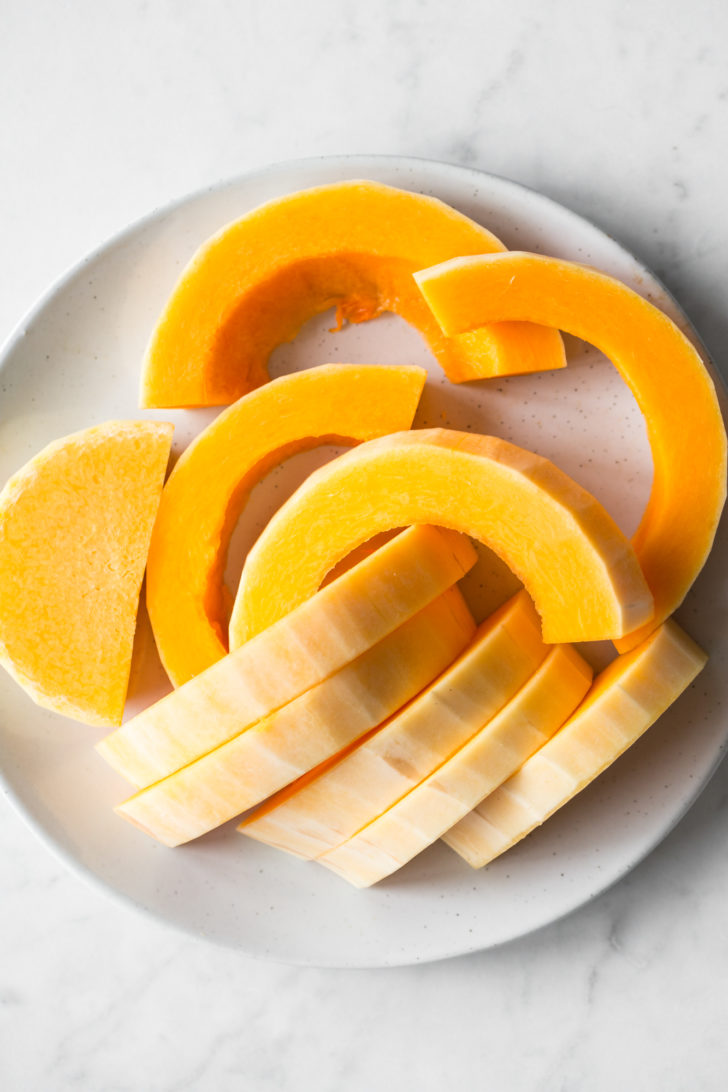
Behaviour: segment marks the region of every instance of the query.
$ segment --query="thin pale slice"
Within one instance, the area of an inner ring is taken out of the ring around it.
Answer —
[[[9,480],[0,496],[0,661],[37,704],[90,725],[111,726],[121,722],[128,684],[139,597],[150,538],[168,462],[173,425],[148,421],[111,421],[70,435],[49,445]]]
[[[536,670],[549,651],[540,638],[540,620],[526,592],[520,592],[481,625],[473,641],[459,658],[404,709],[345,754],[306,775],[270,799],[240,825],[239,830],[255,839],[310,859],[340,844],[389,808],[453,754],[508,702]]]
[[[140,789],[156,782],[226,742],[238,733],[316,685],[381,640],[450,587],[476,562],[476,552],[467,537],[427,525],[405,530],[261,634],[131,720],[96,746],[100,753],[120,773]]]
[[[544,640],[549,643],[606,639],[620,636],[651,617],[652,599],[629,542],[599,502],[549,461],[497,438],[439,429],[395,434],[360,445],[313,473],[275,514],[247,557],[233,611],[230,632],[231,647],[236,647],[277,620],[316,591],[327,572],[354,547],[384,529],[418,523],[437,524],[465,532],[494,550],[523,582],[542,619]]]
[[[636,646],[678,607],[703,566],[711,548],[726,495],[726,434],[714,385],[698,352],[673,322],[655,306],[618,281],[591,268],[533,254],[507,254],[458,259],[416,274],[417,283],[443,330],[453,335],[499,319],[527,319],[550,324],[596,345],[612,361],[631,390],[645,418],[654,467],[651,495],[632,543],[655,600],[655,612],[649,623],[615,642],[620,653]]]
[[[319,857],[319,861],[358,887],[367,887],[392,874],[439,838],[509,776],[560,727],[583,698],[590,685],[592,670],[571,646],[561,645],[552,650],[531,678],[508,704],[476,735],[438,769],[383,814],[341,845]]]
[[[413,271],[458,255],[504,250],[503,244],[486,229],[432,197],[364,180],[346,180],[289,194],[259,206],[206,241],[183,272],[156,327],[145,359],[141,397],[144,407],[227,404],[268,381],[267,360],[274,347],[293,338],[308,318],[336,305],[339,321],[364,322],[385,311],[394,311],[421,331],[447,374],[455,381],[565,364],[563,345],[557,331],[510,322],[461,338],[444,338],[412,280]]]
[[[482,867],[521,840],[580,792],[632,745],[685,690],[706,664],[707,656],[671,619],[634,650],[616,659],[598,676],[584,702],[560,731],[472,812],[448,832],[444,840],[475,868]]]
[[[168,846],[178,845],[204,834],[256,804],[345,747],[393,713],[436,676],[461,652],[473,635],[475,625],[459,590],[453,587],[393,633],[331,677],[216,750],[160,782],[140,792],[117,808],[119,814]],[[215,716],[213,691],[207,716]]]
[[[146,587],[147,605],[161,660],[173,684],[178,687],[224,656],[228,650],[227,632],[228,616],[224,572],[230,536],[254,486],[273,465],[300,451],[325,443],[355,443],[410,427],[427,376],[422,368],[366,365],[327,365],[279,378],[243,398],[218,416],[181,455],[164,489],[150,548]]]

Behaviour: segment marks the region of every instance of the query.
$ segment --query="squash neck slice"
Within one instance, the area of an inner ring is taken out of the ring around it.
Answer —
[[[527,594],[521,591],[480,626],[471,643],[456,661],[394,717],[339,756],[312,771],[267,801],[238,827],[242,833],[305,858],[314,858],[346,840],[392,805],[427,776],[478,731],[520,689],[547,655],[548,649],[540,639],[540,621]]]
[[[621,755],[660,717],[702,670],[708,658],[672,619],[653,632],[641,646],[617,658],[598,676],[584,701],[565,725],[510,778],[445,835],[444,840],[473,867],[480,868],[524,838],[580,792]]]
[[[166,777],[229,740],[238,733],[298,697],[387,636],[452,586],[475,564],[477,554],[467,537],[428,526],[418,526],[405,530],[250,641],[121,726],[97,745],[98,752],[120,773],[140,789]]]
[[[247,809],[351,743],[412,698],[451,662],[471,639],[475,626],[459,590],[453,587],[396,630],[339,671],[265,719],[243,731],[222,746],[161,781],[141,791],[117,808],[117,812],[168,846],[178,845],[204,834]],[[208,718],[217,714],[217,696],[214,690],[209,692]]]
[[[553,648],[532,676],[510,701],[469,741],[430,775],[395,804],[345,842],[317,859],[357,887],[367,887],[389,876],[438,839],[481,800],[508,777],[561,726],[583,697],[591,682],[591,669],[570,645]]]

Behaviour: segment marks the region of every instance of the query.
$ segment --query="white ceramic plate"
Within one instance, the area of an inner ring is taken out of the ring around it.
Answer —
[[[179,850],[164,849],[114,815],[112,805],[128,795],[126,785],[96,756],[92,746],[100,734],[39,709],[0,671],[0,738],[4,791],[39,834],[71,867],[123,900],[189,932],[255,955],[292,963],[337,966],[379,966],[429,960],[489,947],[537,928],[584,903],[632,868],[671,828],[703,787],[727,742],[728,725],[718,710],[726,673],[728,638],[719,621],[725,585],[725,521],[712,558],[679,616],[688,631],[711,653],[710,664],[698,681],[639,744],[543,828],[485,870],[474,872],[442,844],[435,846],[394,877],[369,891],[356,891],[333,874],[239,836],[231,825]],[[590,264],[615,275],[655,301],[695,338],[683,315],[650,273],[601,231],[546,198],[505,180],[463,168],[399,158],[349,157],[280,165],[207,190],[146,218],[87,258],[46,295],[5,349],[1,374],[0,479],[5,479],[50,440],[109,418],[150,416],[175,421],[177,451],[212,417],[212,410],[143,414],[136,408],[140,361],[152,326],[184,263],[204,238],[264,200],[303,187],[346,178],[367,178],[436,195],[488,226],[511,248],[534,250]],[[294,344],[274,354],[273,373],[330,361],[419,362],[433,368],[418,424],[437,423],[503,435],[552,459],[601,499],[629,534],[634,530],[650,488],[651,464],[642,418],[615,369],[595,352],[569,339],[570,367],[560,372],[457,387],[446,382],[417,334],[390,316],[331,335],[330,315],[309,324]],[[248,521],[235,538],[237,551],[250,541],[287,490],[330,451],[303,455],[257,489]],[[130,708],[136,710],[159,692],[159,669],[149,647],[141,659]]]

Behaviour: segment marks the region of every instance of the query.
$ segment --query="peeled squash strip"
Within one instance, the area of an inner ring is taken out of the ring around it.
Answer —
[[[492,548],[522,581],[541,615],[544,641],[551,643],[604,639],[623,635],[650,618],[652,600],[630,544],[598,502],[548,460],[496,438],[437,429],[400,433],[369,442],[337,458],[311,475],[273,517],[246,559],[231,621],[230,642],[233,648],[267,627],[314,593],[329,570],[356,545],[387,528],[419,523],[437,524],[464,532]]]
[[[426,526],[408,528],[264,632],[122,726],[97,745],[98,752],[120,773],[141,789],[165,777],[217,747],[319,683],[377,643],[453,585],[474,565],[477,556],[471,543],[462,535]]]
[[[443,330],[453,335],[500,319],[527,319],[555,326],[594,344],[613,362],[631,390],[645,418],[654,466],[652,492],[632,544],[655,600],[655,614],[649,623],[615,643],[620,653],[634,647],[679,606],[710,552],[726,493],[726,434],[713,383],[697,351],[670,319],[650,303],[613,278],[587,267],[531,254],[508,254],[456,260],[416,274],[417,283]]]
[[[580,792],[626,750],[655,722],[701,671],[708,657],[671,619],[634,650],[616,659],[599,675],[586,699],[560,731],[517,771],[446,835],[444,840],[475,868],[481,867],[514,845]]]
[[[269,202],[224,228],[201,247],[184,271],[153,334],[144,365],[141,398],[144,407],[227,404],[268,381],[267,360],[273,348],[293,339],[307,318],[337,305],[340,320],[363,322],[385,311],[394,311],[421,331],[450,379],[457,381],[510,372],[563,367],[566,361],[559,333],[526,324],[501,324],[461,339],[444,338],[411,279],[414,271],[455,256],[503,250],[503,245],[490,232],[436,199],[368,181],[345,181],[301,191]]]
[[[591,669],[570,645],[555,647],[516,696],[467,743],[438,769],[389,809],[343,844],[319,857],[319,861],[358,887],[370,886],[397,870],[439,838],[509,776],[560,727],[585,695],[591,682]]]
[[[219,415],[181,455],[164,489],[150,548],[146,585],[147,605],[160,657],[171,680],[176,687],[203,671],[227,653],[227,623],[224,572],[230,536],[253,487],[272,466],[295,453],[323,443],[358,442],[410,427],[427,376],[423,369],[412,367],[325,365],[305,372],[285,376],[250,394]]]
[[[458,588],[452,588],[352,663],[221,747],[164,780],[142,791],[117,808],[117,812],[166,845],[175,846],[204,834],[256,804],[334,754],[393,713],[444,669],[471,639],[475,626]],[[216,714],[212,693],[208,717]]]
[[[480,626],[473,641],[457,660],[404,709],[345,754],[300,779],[262,805],[239,829],[248,836],[311,859],[343,842],[373,820],[437,768],[505,705],[536,670],[548,652],[540,637],[540,621],[527,594],[521,591]]]
[[[121,722],[128,684],[139,597],[148,548],[170,450],[173,425],[148,421],[111,421],[71,435],[50,444],[9,480],[0,496],[0,661],[37,704],[90,725],[112,726]]]

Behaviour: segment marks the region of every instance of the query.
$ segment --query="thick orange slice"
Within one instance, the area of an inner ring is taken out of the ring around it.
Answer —
[[[111,421],[56,441],[39,453],[8,482],[0,496],[0,661],[39,705],[92,725],[120,724],[127,690],[140,589],[174,429],[169,424],[137,421]]]
[[[246,559],[231,622],[231,647],[237,647],[315,593],[329,569],[352,549],[379,531],[407,524],[432,523],[465,532],[495,550],[523,582],[541,615],[544,640],[550,643],[619,637],[649,619],[652,609],[651,597],[629,542],[597,501],[548,460],[495,438],[444,430],[421,430],[385,437],[360,446],[316,471],[277,512]]]
[[[462,339],[444,337],[412,281],[413,271],[459,255],[504,250],[503,245],[490,232],[434,198],[368,181],[346,181],[304,190],[267,203],[222,230],[202,246],[183,273],[156,328],[145,360],[141,397],[143,407],[227,404],[268,381],[267,360],[275,346],[293,339],[305,320],[336,305],[341,319],[362,323],[384,311],[394,311],[421,331],[448,376],[455,382],[487,375],[565,366],[563,346],[558,332],[522,324],[501,324]]]
[[[173,684],[179,686],[227,654],[228,610],[223,577],[230,536],[253,487],[272,466],[297,452],[324,443],[354,443],[410,427],[427,376],[423,369],[412,367],[327,365],[304,372],[285,376],[242,398],[213,421],[181,455],[164,489],[149,553],[146,592],[148,609],[160,657]]]
[[[635,550],[655,600],[655,614],[649,622],[615,643],[620,653],[634,647],[679,606],[709,554],[726,496],[726,434],[713,383],[697,351],[667,316],[622,283],[591,268],[532,254],[511,253],[456,260],[418,273],[415,279],[444,332],[454,335],[499,320],[526,319],[555,326],[596,345],[613,362],[631,390],[644,415],[654,463],[652,492],[634,539]]]

